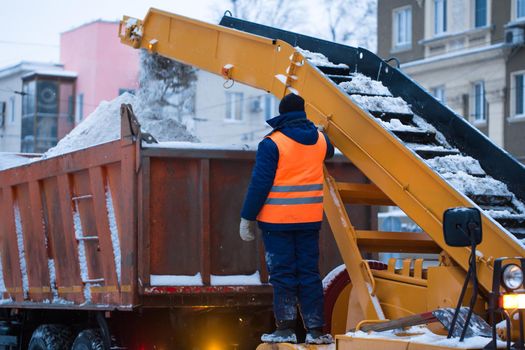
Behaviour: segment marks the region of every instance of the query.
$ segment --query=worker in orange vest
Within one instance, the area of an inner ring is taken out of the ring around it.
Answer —
[[[317,130],[316,126],[306,118],[303,99],[294,93],[284,96],[278,107],[280,115],[266,122],[274,129],[259,144],[256,158],[256,162],[241,214],[240,235],[243,240],[250,241],[255,238],[256,220],[261,231],[266,253],[266,261],[274,294],[274,313],[277,329],[272,333],[262,335],[261,340],[268,343],[297,342],[295,331],[297,320],[298,305],[307,333],[305,343],[314,344],[326,344],[334,342],[331,336],[323,333],[324,320],[323,311],[323,289],[318,267],[319,259],[319,232],[323,216],[323,161],[333,156],[334,150],[327,136]]]

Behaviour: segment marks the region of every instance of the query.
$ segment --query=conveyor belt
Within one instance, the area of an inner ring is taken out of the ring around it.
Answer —
[[[517,239],[525,239],[525,215],[523,203],[525,192],[525,169],[522,164],[490,141],[462,118],[437,101],[397,69],[391,68],[384,73],[381,68],[387,65],[378,57],[366,50],[348,47],[301,35],[264,26],[225,16],[221,21],[221,25],[276,39],[284,40],[297,47],[323,54],[333,62],[346,64],[347,67],[316,66],[326,77],[339,86],[352,81],[352,73],[361,73],[384,84],[392,95],[378,94],[374,92],[346,91],[351,98],[357,96],[361,99],[377,98],[387,100],[393,97],[400,97],[412,107],[410,113],[403,113],[369,109],[368,112],[377,119],[388,123],[395,119],[408,128],[390,128],[391,132],[425,161],[437,162],[443,157],[456,156],[456,162],[462,163],[471,157],[477,160],[482,168],[481,172],[466,172],[481,184],[485,183],[500,185],[504,190],[490,193],[477,193],[473,191],[461,191]],[[436,138],[436,131],[423,128],[413,121],[415,115],[442,132],[441,139]],[[446,180],[457,177],[457,172],[440,173]],[[510,191],[505,191],[503,187],[508,187]],[[459,124],[460,130],[454,129]]]

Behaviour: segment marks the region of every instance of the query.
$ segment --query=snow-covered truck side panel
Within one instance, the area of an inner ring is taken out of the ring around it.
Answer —
[[[0,228],[0,251],[5,289],[3,293],[3,306],[22,306],[28,300],[36,307],[40,304],[57,304],[65,307],[97,305],[126,307],[133,305],[136,276],[135,259],[136,233],[134,221],[136,185],[135,168],[135,145],[124,141],[116,141],[109,143],[0,172],[0,204],[2,208],[2,224]]]

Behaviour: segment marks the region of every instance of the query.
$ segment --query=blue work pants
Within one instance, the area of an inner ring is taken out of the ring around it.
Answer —
[[[323,290],[319,270],[319,230],[296,230],[294,231],[263,231],[263,237],[266,253],[266,261],[270,278],[270,283],[273,287],[274,293],[274,312],[277,323],[293,320],[297,320],[297,304],[299,304],[305,328],[310,329],[323,327],[324,323],[323,308]]]

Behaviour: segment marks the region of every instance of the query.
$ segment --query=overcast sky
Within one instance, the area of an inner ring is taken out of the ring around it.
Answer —
[[[124,14],[143,19],[149,7],[155,7],[179,14],[207,21],[216,21],[216,15],[217,7],[212,5],[217,1],[210,0],[82,0],[1,0],[2,5],[0,15],[0,68],[24,60],[51,62],[58,62],[59,56],[59,34],[80,25],[97,19],[112,20],[120,20]]]
[[[0,69],[9,65],[15,64],[23,60],[59,63],[59,41],[60,33],[98,19],[118,21],[123,15],[127,15],[138,18],[144,18],[149,8],[154,7],[167,11],[217,24],[224,10],[231,10],[230,0],[0,0],[2,6],[0,10]],[[296,23],[293,30],[305,34],[326,38],[328,33],[326,23],[324,8],[320,4],[321,0],[289,0],[294,7],[300,8],[304,11],[300,23]],[[375,28],[375,20],[370,22],[370,26]],[[368,37],[369,35],[366,30],[361,36]],[[376,49],[374,44],[372,50]]]

